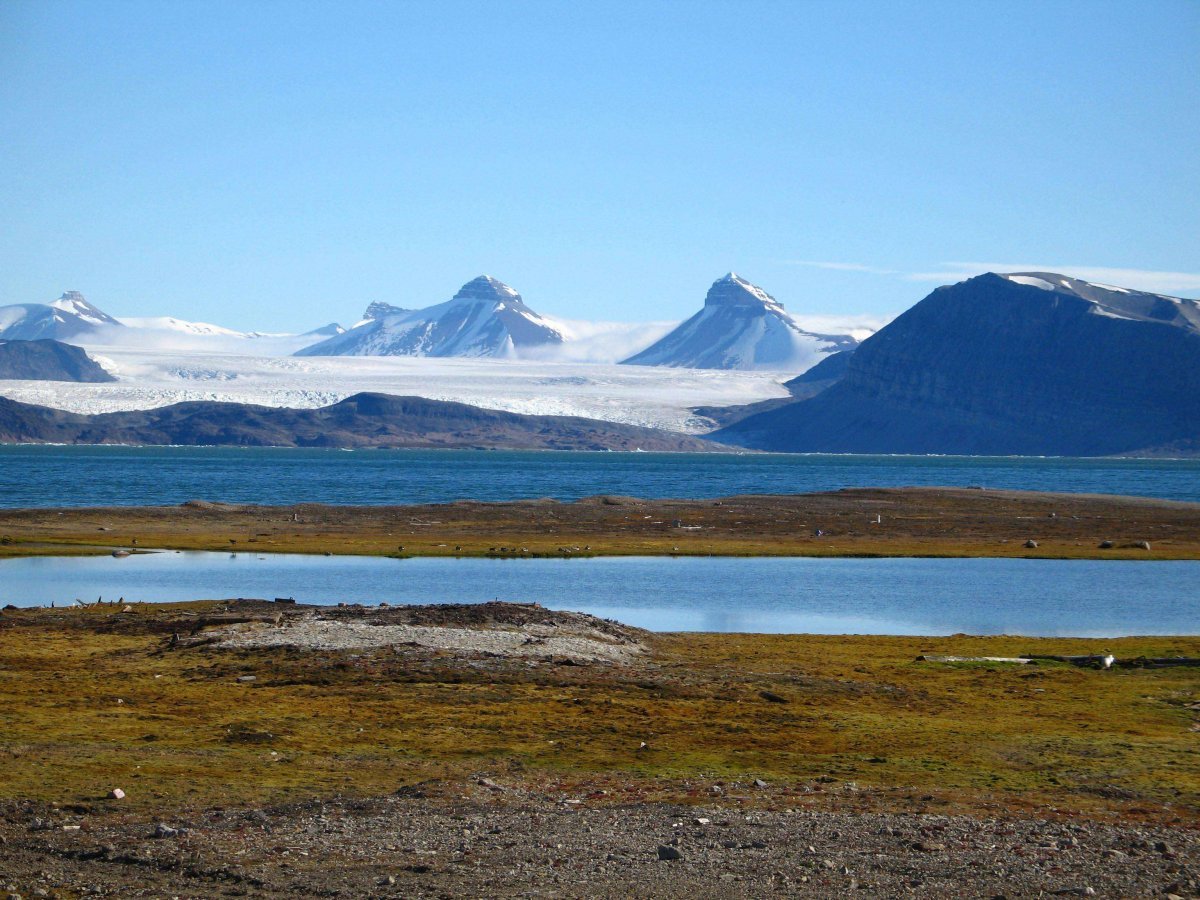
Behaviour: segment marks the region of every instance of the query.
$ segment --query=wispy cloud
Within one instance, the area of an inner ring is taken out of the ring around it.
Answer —
[[[962,261],[937,263],[937,268],[926,271],[912,272],[859,263],[830,261],[788,260],[788,264],[830,270],[892,276],[908,281],[921,282],[952,283],[987,272],[1000,273],[1030,271],[1051,272],[1079,278],[1083,280],[1166,294],[1200,291],[1200,273],[1079,265],[1019,262],[994,262]]]
[[[856,272],[884,275],[899,275],[906,274],[896,270],[858,263],[852,263],[829,261],[795,260],[784,260],[785,264],[830,270]]]

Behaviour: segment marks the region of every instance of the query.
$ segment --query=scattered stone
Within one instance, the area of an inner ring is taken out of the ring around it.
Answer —
[[[254,675],[244,675],[238,676],[237,681],[244,683],[255,682],[258,678]]]
[[[397,882],[395,876],[391,875],[387,875],[380,878],[377,882],[378,886],[394,886]]]
[[[771,703],[786,704],[790,701],[780,695],[768,690],[763,690],[759,692],[759,696],[763,699]]]
[[[107,794],[108,799],[123,799],[126,795],[122,789],[118,787],[111,790],[108,795]]]
[[[1030,549],[1035,549],[1039,546],[1037,540],[1029,539],[1024,543],[1024,547]]]
[[[1111,549],[1114,547],[1114,543],[1110,540],[1104,540],[1098,545],[1100,549]]]
[[[180,830],[172,827],[164,823],[158,823],[155,828],[152,836],[157,839],[161,839],[175,837],[180,834]]]
[[[693,820],[695,825],[701,826],[705,826],[711,824],[711,819],[704,817],[698,817]]]
[[[1150,542],[1143,540],[1135,543],[1134,546],[1135,548],[1144,550],[1148,552],[1151,548]]]
[[[673,861],[682,859],[682,853],[675,847],[667,845],[660,845],[657,849],[658,859],[662,861]]]
[[[753,783],[755,788],[763,789],[768,787],[768,783],[761,779],[755,779]]]
[[[945,850],[945,845],[940,843],[925,841],[918,841],[913,844],[913,848],[918,851],[927,853],[940,852]]]

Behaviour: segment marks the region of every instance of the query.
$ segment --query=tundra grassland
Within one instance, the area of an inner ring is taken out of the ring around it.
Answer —
[[[41,803],[99,803],[115,785],[126,791],[123,808],[162,809],[292,801],[324,796],[382,796],[420,784],[467,784],[485,775],[600,804],[664,799],[686,803],[735,796],[738,803],[1001,813],[1053,811],[1200,824],[1200,668],[1093,668],[1065,664],[945,663],[918,660],[919,655],[1000,656],[1113,652],[1118,658],[1200,656],[1200,637],[1153,637],[1095,640],[1004,637],[906,637],[636,633],[645,653],[627,661],[609,662],[458,652],[408,645],[334,651],[292,647],[228,648],[205,638],[237,611],[279,604],[209,602],[5,610],[0,617],[0,798]],[[318,615],[302,605],[285,615]]]
[[[177,506],[0,510],[0,557],[102,553],[115,549],[246,550],[269,552],[413,556],[551,556],[626,555],[996,557],[1119,559],[1200,559],[1200,504],[1132,497],[945,488],[848,489],[815,494],[744,496],[707,500],[650,500],[616,496],[596,497],[565,503],[542,499],[500,503],[470,501],[418,506],[335,506],[311,504],[278,507],[189,501]]]

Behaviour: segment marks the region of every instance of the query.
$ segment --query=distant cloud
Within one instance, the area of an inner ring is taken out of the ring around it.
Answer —
[[[892,276],[915,282],[953,283],[987,272],[999,273],[1029,271],[1051,272],[1079,278],[1083,280],[1165,294],[1200,291],[1200,273],[1042,263],[996,262],[942,262],[937,270],[912,272],[859,263],[831,261],[787,260],[786,264],[830,270]]]
[[[568,340],[564,344],[527,348],[522,353],[522,358],[553,362],[576,362],[615,363],[645,349],[678,325],[678,321],[667,321],[632,323],[573,320],[545,317],[551,324],[559,329]]]
[[[814,314],[790,314],[791,318],[803,329],[811,333],[837,335],[848,334],[859,340],[863,340],[889,323],[896,316],[892,314],[826,315]]]

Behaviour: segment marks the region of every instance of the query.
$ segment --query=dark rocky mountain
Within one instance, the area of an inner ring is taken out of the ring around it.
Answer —
[[[938,289],[865,342],[848,358],[842,379],[811,398],[747,417],[711,436],[726,443],[777,451],[1058,455],[1200,454],[1200,302],[1090,283],[1051,273],[988,274]]]
[[[765,291],[731,272],[714,282],[707,294],[701,310],[648,348],[624,360],[623,364],[720,369],[751,369],[802,370],[811,366],[824,354],[857,346],[857,340],[847,335],[820,335],[805,331],[787,314],[782,304]]]
[[[780,398],[773,398],[752,403],[732,406],[707,406],[693,407],[691,412],[710,420],[716,427],[725,428],[752,416],[788,405],[798,400],[811,398],[839,381],[846,371],[848,361],[854,349],[832,353],[803,374],[782,383],[792,396]]]
[[[313,409],[280,408],[221,402],[187,402],[150,410],[83,415],[17,402],[0,396],[0,443],[130,444],[135,445],[218,445],[351,448],[456,448],[697,451],[717,449],[704,440],[663,431],[575,417],[521,415],[451,402],[362,392],[325,408]]]
[[[363,315],[364,320],[383,319],[388,317],[407,314],[414,311],[380,301],[376,301],[369,304]]]
[[[43,339],[64,340],[90,334],[107,327],[123,327],[120,322],[86,301],[79,291],[67,291],[59,299],[47,304],[19,304],[0,307],[0,339],[15,340],[38,340]]]
[[[377,302],[367,307],[363,321],[347,332],[298,351],[297,356],[358,356],[503,357],[518,355],[522,349],[563,343],[564,336],[555,326],[528,307],[513,288],[489,276],[481,276],[464,285],[450,301],[423,309],[407,310]]]
[[[854,349],[849,349],[830,354],[814,366],[800,375],[783,383],[786,387],[795,399],[809,399],[840,381],[846,374]]]
[[[113,377],[98,364],[81,348],[53,340],[0,340],[0,379],[16,379],[98,383],[116,381]]]

